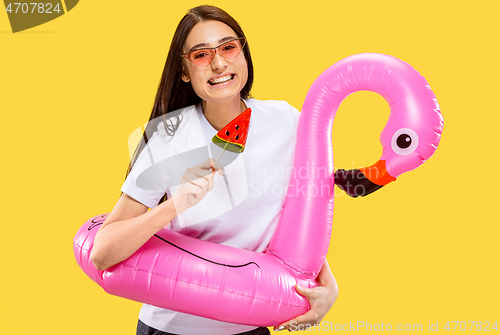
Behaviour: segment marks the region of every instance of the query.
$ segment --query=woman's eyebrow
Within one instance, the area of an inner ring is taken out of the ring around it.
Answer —
[[[190,51],[194,51],[193,50],[205,47],[207,47],[210,45],[207,43],[199,43],[191,48]],[[221,44],[225,42],[226,41],[231,40],[236,38],[238,37],[232,36],[228,36],[219,40],[219,44]]]

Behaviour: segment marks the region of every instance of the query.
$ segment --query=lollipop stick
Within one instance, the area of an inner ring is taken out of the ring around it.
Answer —
[[[224,149],[216,160],[219,161],[219,160],[225,151],[225,147]]]
[[[216,161],[220,161],[219,160],[225,151],[227,146],[229,142],[226,142],[226,144],[224,148],[223,149],[223,150],[219,156],[216,160]]]
[[[223,149],[223,150],[219,156],[216,160],[219,161],[219,160],[225,151],[227,146],[229,143],[230,142],[226,142],[226,144],[224,148]]]

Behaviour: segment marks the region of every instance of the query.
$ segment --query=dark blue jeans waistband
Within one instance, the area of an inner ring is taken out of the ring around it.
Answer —
[[[138,320],[137,330],[136,335],[183,335],[181,334],[175,334],[164,332],[160,330],[156,329],[145,324],[142,321]],[[270,331],[265,327],[259,327],[253,330],[241,333],[235,334],[233,335],[270,335]]]

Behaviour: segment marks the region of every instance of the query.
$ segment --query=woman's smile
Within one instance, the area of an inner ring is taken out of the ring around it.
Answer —
[[[233,80],[235,76],[235,74],[222,74],[222,75],[211,78],[208,82],[210,86],[225,86],[231,83]]]

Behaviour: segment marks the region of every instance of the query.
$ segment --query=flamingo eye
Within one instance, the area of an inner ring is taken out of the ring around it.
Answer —
[[[403,134],[399,135],[396,141],[397,146],[402,149],[404,149],[408,148],[411,144],[411,137],[407,134]]]
[[[391,146],[394,152],[400,155],[406,155],[410,154],[415,151],[418,145],[418,136],[415,131],[409,128],[402,128],[397,130],[392,137]]]

